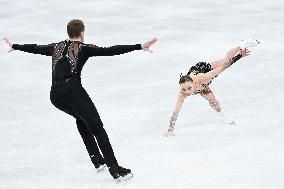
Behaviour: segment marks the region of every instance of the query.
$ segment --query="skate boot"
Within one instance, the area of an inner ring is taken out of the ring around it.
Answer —
[[[91,160],[97,170],[97,172],[100,172],[104,170],[106,166],[106,164],[104,158],[100,155],[93,155],[92,157],[91,155]]]
[[[132,174],[130,169],[127,169],[117,165],[110,167],[109,170],[110,173],[114,179],[115,179],[116,183],[120,183],[121,181],[125,181],[130,180],[133,176],[133,174]]]
[[[254,39],[249,39],[245,40],[242,40],[239,45],[242,50],[246,48],[248,48],[256,46],[260,43],[258,40]]]

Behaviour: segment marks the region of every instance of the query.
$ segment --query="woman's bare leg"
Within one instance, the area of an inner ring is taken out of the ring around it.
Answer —
[[[233,118],[226,112],[224,112],[224,111],[221,107],[219,103],[216,99],[213,92],[209,88],[205,90],[200,93],[200,95],[206,99],[209,103],[209,104],[213,109],[217,111],[224,120],[225,122],[229,124],[234,125],[236,124]]]
[[[210,106],[215,110],[218,112],[222,111],[221,110],[221,108],[219,103],[216,99],[213,92],[210,88],[209,88],[205,90],[200,93],[200,95],[208,101]]]
[[[214,69],[220,66],[225,64],[226,63],[232,58],[237,55],[240,51],[241,50],[240,47],[235,47],[231,49],[226,53],[226,54],[224,58],[216,61],[209,62],[209,63],[213,69]]]

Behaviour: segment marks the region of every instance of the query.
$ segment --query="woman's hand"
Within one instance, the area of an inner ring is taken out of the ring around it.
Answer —
[[[249,53],[251,52],[249,50],[245,48],[245,49],[242,50],[238,53],[242,55],[242,57],[245,57],[251,55]]]
[[[9,45],[10,49],[8,52],[10,52],[14,50],[13,47],[12,49],[13,44],[10,39],[6,36],[2,39]]]
[[[152,53],[154,52],[149,49],[151,45],[153,45],[156,41],[157,43],[157,38],[152,38],[152,39],[147,41],[147,42],[141,44],[141,48],[145,51],[147,51],[151,53]]]
[[[173,131],[165,131],[167,132],[163,133],[163,137],[169,137],[174,136],[174,135]]]

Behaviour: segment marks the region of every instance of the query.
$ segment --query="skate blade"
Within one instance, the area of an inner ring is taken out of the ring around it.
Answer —
[[[229,123],[229,125],[236,126],[237,125],[235,121],[233,121]]]
[[[99,173],[103,171],[104,171],[105,167],[106,169],[106,164],[103,164],[105,165],[101,165],[98,169],[97,167],[97,173]]]
[[[232,121],[234,122],[225,122],[226,125],[231,126],[236,126],[237,125],[236,122]]]
[[[128,174],[123,177],[120,177],[116,179],[115,178],[116,184],[123,182],[125,182],[133,178],[133,174],[131,173]]]

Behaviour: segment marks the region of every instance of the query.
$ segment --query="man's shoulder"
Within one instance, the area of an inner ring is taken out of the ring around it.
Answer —
[[[82,43],[82,46],[87,47],[94,48],[96,48],[99,47],[93,44],[88,44]]]
[[[62,40],[64,41],[61,41],[53,43],[52,44],[54,47],[55,48],[59,46],[65,46],[66,44],[66,40]]]
[[[63,48],[67,47],[65,46],[71,46],[69,45],[74,46],[74,45],[76,46],[80,49],[82,50],[86,50],[96,48],[97,48],[99,47],[93,44],[89,44],[78,41],[71,41],[67,39],[65,40],[63,40],[56,43],[52,43],[54,47],[54,49]]]

